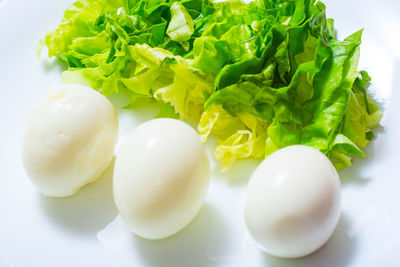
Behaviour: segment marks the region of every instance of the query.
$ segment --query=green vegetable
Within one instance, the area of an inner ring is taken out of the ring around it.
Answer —
[[[168,26],[166,33],[173,41],[182,42],[188,41],[191,37],[194,32],[194,24],[193,20],[184,6],[178,2],[174,2],[170,9],[171,11],[171,19]]]
[[[324,4],[310,0],[256,0],[247,4],[237,0],[215,3],[204,0],[79,0],[65,11],[63,20],[57,29],[48,33],[43,41],[49,50],[49,56],[55,56],[68,64],[68,70],[63,73],[63,82],[79,82],[90,86],[107,95],[123,92],[128,95],[133,108],[139,97],[163,103],[158,117],[171,117],[199,121],[198,130],[204,142],[211,133],[218,137],[219,143],[214,153],[226,170],[238,159],[251,157],[260,158],[288,145],[303,144],[314,147],[326,154],[339,169],[351,165],[351,156],[365,156],[362,150],[374,137],[372,129],[378,125],[382,114],[369,96],[367,89],[371,79],[366,72],[357,70],[362,31],[358,31],[341,41],[336,38],[332,19],[326,19]]]

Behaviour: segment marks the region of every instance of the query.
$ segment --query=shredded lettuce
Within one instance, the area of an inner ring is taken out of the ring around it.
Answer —
[[[238,0],[215,3],[205,0],[79,0],[66,10],[58,28],[48,33],[43,42],[48,48],[49,56],[56,56],[69,66],[63,74],[63,81],[83,83],[101,92],[106,96],[123,92],[129,97],[132,108],[140,97],[163,104],[158,117],[169,117],[199,121],[198,130],[204,142],[210,134],[217,136],[219,142],[214,154],[222,163],[223,170],[228,169],[236,160],[250,157],[261,158],[285,146],[299,144],[315,147],[328,156],[338,169],[350,166],[352,156],[366,157],[362,150],[374,137],[373,129],[379,124],[382,113],[369,95],[368,88],[371,79],[366,71],[357,71],[362,31],[358,31],[343,40],[337,40],[332,20],[325,17],[325,4],[311,0],[256,0],[247,4]]]

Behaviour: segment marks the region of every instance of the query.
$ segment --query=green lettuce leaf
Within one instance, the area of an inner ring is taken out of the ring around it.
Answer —
[[[212,104],[202,115],[198,126],[198,130],[203,142],[206,141],[210,133],[213,133],[220,141],[215,151],[216,158],[221,161],[222,167],[222,171],[228,170],[236,160],[250,157],[259,158],[264,156],[264,144],[266,140],[266,135],[267,123],[264,121],[246,112],[240,112],[236,115],[231,115],[220,105],[216,104]]]
[[[173,41],[182,42],[188,41],[191,37],[194,32],[194,24],[193,20],[184,6],[178,2],[174,2],[174,3],[171,7],[171,20],[166,31],[166,33]]]
[[[225,171],[238,159],[264,157],[283,147],[296,144],[312,146],[327,155],[338,169],[350,166],[353,156],[365,157],[362,150],[374,137],[373,129],[378,126],[382,113],[369,95],[368,89],[371,79],[366,71],[358,71],[362,30],[342,40],[337,39],[332,19],[326,19],[326,6],[317,0],[257,0],[247,3],[236,0],[215,3],[207,0],[79,0],[66,10],[58,28],[49,32],[40,44],[47,46],[50,56],[56,56],[69,67],[63,74],[63,82],[84,83],[107,96],[122,93],[129,98],[129,107],[134,108],[138,100],[145,99],[149,103],[159,102],[161,109],[157,117],[167,117],[193,120],[198,122],[198,130],[204,142],[211,133],[218,138],[218,145],[215,151],[216,158],[220,160]]]

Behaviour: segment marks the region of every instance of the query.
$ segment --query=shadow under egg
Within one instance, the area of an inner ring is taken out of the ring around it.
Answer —
[[[342,214],[335,231],[332,236],[325,245],[310,255],[301,258],[293,259],[278,258],[263,252],[264,262],[265,262],[264,266],[285,267],[311,267],[315,266],[318,267],[322,266],[327,267],[342,267],[350,265],[357,251],[357,239],[351,237],[347,234],[350,226],[348,219],[344,214]]]
[[[115,158],[114,158],[110,165],[100,177],[95,181],[81,188],[79,192],[72,196],[64,198],[58,198],[48,197],[41,194],[39,196],[39,201],[43,211],[47,215],[49,219],[54,221],[58,226],[64,230],[79,234],[94,234],[105,227],[105,226],[117,216],[117,210],[114,203],[112,185],[113,170]]]
[[[226,231],[225,225],[222,219],[215,209],[206,204],[201,209],[199,213],[190,224],[181,231],[170,237],[159,240],[147,240],[137,236],[133,235],[134,246],[146,267],[203,267],[218,266],[217,261],[209,256],[210,251],[218,251],[223,250],[229,247],[228,233]]]

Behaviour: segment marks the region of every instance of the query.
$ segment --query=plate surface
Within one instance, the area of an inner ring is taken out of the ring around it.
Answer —
[[[356,159],[353,166],[341,172],[343,201],[341,219],[332,239],[316,253],[298,260],[286,260],[274,258],[261,252],[249,236],[245,227],[243,216],[243,201],[246,184],[252,171],[257,165],[257,161],[239,162],[229,173],[219,174],[217,164],[213,162],[214,169],[211,186],[204,206],[193,222],[184,230],[171,238],[159,241],[149,241],[138,238],[127,232],[119,218],[113,202],[111,184],[112,167],[108,169],[101,179],[86,187],[73,197],[62,199],[47,198],[39,194],[26,177],[21,160],[21,136],[25,118],[30,107],[42,93],[59,85],[61,77],[61,67],[44,56],[39,60],[35,53],[35,47],[46,31],[55,27],[60,20],[63,12],[73,1],[69,0],[0,0],[0,167],[0,266],[118,266],[179,267],[216,266],[220,267],[259,266],[400,266],[400,260],[400,176],[400,19],[399,15],[400,3],[396,1],[326,0],[328,16],[334,18],[341,39],[359,29],[365,27],[361,52],[360,69],[368,70],[373,79],[372,90],[384,109],[384,116],[376,138],[366,149],[367,159]],[[120,124],[120,141],[141,122],[151,119],[155,114],[155,108],[139,107],[130,111],[118,109]],[[207,144],[210,156],[216,140],[210,140]],[[124,103],[122,99],[112,98],[113,102],[120,108]]]

